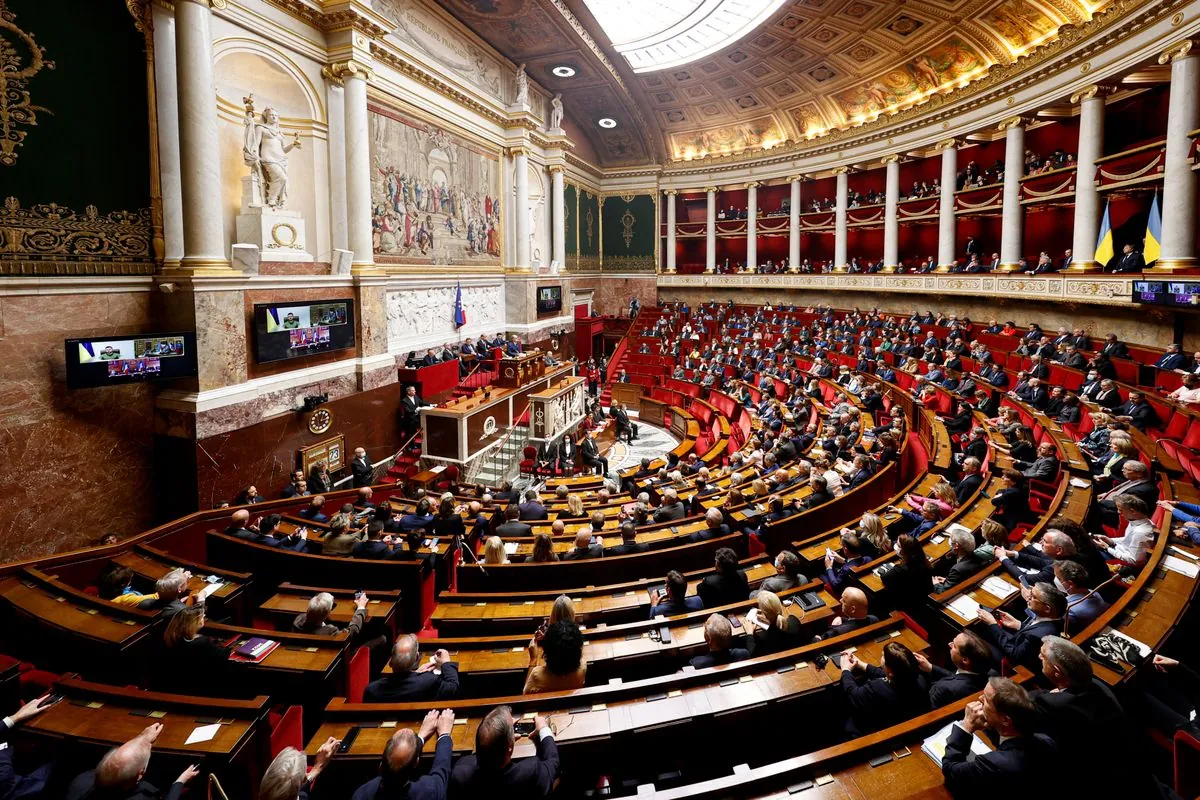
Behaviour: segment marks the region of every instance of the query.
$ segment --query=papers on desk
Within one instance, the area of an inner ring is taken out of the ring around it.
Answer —
[[[947,607],[961,617],[969,621],[975,619],[980,608],[980,604],[968,595],[964,594],[947,603]]]
[[[1091,481],[1089,480],[1077,477],[1072,477],[1069,482],[1072,487],[1083,489],[1091,486]]]
[[[1187,551],[1175,546],[1169,546],[1168,552],[1175,555],[1185,557],[1194,561],[1200,560],[1200,556],[1195,555]]]
[[[444,465],[438,465],[432,468],[428,471],[435,474],[440,473],[445,470],[446,466]]]
[[[196,602],[202,602],[210,595],[221,589],[225,585],[222,583],[211,583],[199,591],[196,596]]]
[[[1104,631],[1104,633],[1124,639],[1137,649],[1142,657],[1145,658],[1151,654],[1151,647],[1117,630],[1110,627]]]
[[[1017,587],[997,576],[991,576],[982,582],[981,588],[991,594],[1002,600],[1007,598],[1018,591]]]
[[[1191,579],[1195,579],[1200,572],[1200,565],[1195,563],[1173,555],[1166,555],[1162,564],[1168,569],[1184,575]]]
[[[953,729],[958,723],[952,722],[924,741],[921,750],[935,762],[940,768],[946,751],[946,745]],[[971,752],[979,757],[992,751],[977,735],[972,735]]]
[[[970,533],[971,529],[959,523],[951,523],[945,530],[948,536],[958,531]]]
[[[518,543],[514,542],[508,542],[504,544],[504,548],[506,555],[513,555],[517,553]]]
[[[220,723],[198,726],[189,734],[184,744],[187,745],[206,742],[214,739],[217,734],[220,730]]]

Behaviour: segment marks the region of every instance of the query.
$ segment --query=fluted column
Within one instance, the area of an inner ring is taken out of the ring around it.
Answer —
[[[565,269],[566,258],[565,223],[565,199],[564,168],[560,165],[553,165],[548,168],[551,175],[552,193],[552,260],[556,261],[560,270]]]
[[[1197,177],[1191,168],[1190,153],[1192,142],[1189,134],[1200,126],[1200,61],[1190,39],[1171,47],[1159,57],[1159,64],[1171,64],[1171,75],[1162,205],[1162,229],[1161,254],[1152,271],[1170,272],[1195,268],[1197,264],[1195,253],[1197,202]]]
[[[211,41],[211,12],[208,0],[181,0],[175,6],[176,71],[179,132],[180,188],[183,223],[183,254],[179,265],[184,270],[225,272],[231,270],[226,252],[220,169],[221,161],[215,86],[213,80]]]
[[[1100,195],[1095,180],[1095,161],[1103,155],[1105,118],[1105,98],[1108,88],[1093,84],[1070,98],[1072,103],[1080,103],[1077,169],[1075,185],[1074,224],[1071,271],[1086,272],[1100,270],[1103,266],[1094,261],[1100,222]]]
[[[677,191],[673,189],[665,190],[666,197],[667,213],[666,224],[667,228],[666,241],[666,271],[673,274],[676,270],[676,201]]]
[[[346,160],[342,155],[346,152],[345,139],[345,117],[344,86],[342,81],[335,79],[326,72],[328,115],[330,121],[328,145],[331,156],[329,160],[329,169],[330,237],[332,249],[349,250],[347,223]]]
[[[715,272],[716,262],[716,187],[709,186],[705,190],[707,195],[706,222],[706,272]]]
[[[345,159],[346,213],[346,245],[353,254],[351,270],[355,273],[369,272],[374,269],[372,227],[370,146],[367,101],[367,81],[374,78],[371,68],[359,60],[350,59],[328,65],[323,72],[328,78],[342,81]]]
[[[1018,117],[1003,122],[1000,127],[1005,133],[1006,137],[1001,230],[1000,266],[1003,271],[1014,271],[1018,269],[1023,247],[1023,223],[1024,211],[1021,204],[1020,189],[1024,160],[1024,136],[1026,120]]]
[[[757,266],[757,192],[758,182],[750,181],[747,185],[747,237],[745,270],[749,272],[755,271]]]
[[[898,207],[900,186],[899,175],[899,155],[893,155],[882,160],[886,163],[884,252],[883,259],[885,272],[894,272],[899,264],[899,242]]]
[[[793,271],[798,269],[800,261],[800,223],[799,218],[802,200],[801,195],[801,176],[791,176],[790,181],[790,188],[791,192],[790,201],[789,228],[789,268]]]
[[[515,236],[515,268],[525,270],[531,269],[529,197],[528,192],[528,154],[526,149],[522,147],[512,148],[515,197],[513,212],[515,216],[516,229]]]
[[[953,265],[955,258],[956,219],[955,212],[955,193],[957,173],[957,142],[951,139],[939,143],[942,155],[941,187],[939,209],[939,239],[937,272],[948,272]]]
[[[848,262],[847,245],[848,167],[839,167],[834,170],[837,177],[836,182],[835,228],[834,271],[845,271]]]

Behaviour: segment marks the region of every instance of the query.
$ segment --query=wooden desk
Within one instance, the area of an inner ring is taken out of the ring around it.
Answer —
[[[618,402],[627,408],[636,408],[644,396],[644,389],[640,384],[632,383],[623,383],[614,381],[610,386],[612,402]]]
[[[129,568],[147,585],[143,587],[147,593],[154,593],[154,584],[167,573],[177,568],[184,568],[193,574],[187,586],[189,594],[195,594],[211,585],[206,579],[210,575],[221,579],[220,588],[207,596],[206,603],[222,608],[240,618],[244,610],[244,592],[250,581],[250,573],[216,569],[209,565],[181,558],[147,545],[137,545],[134,549],[113,557],[112,562]]]
[[[279,586],[278,591],[259,605],[255,618],[279,631],[291,631],[293,622],[297,615],[306,612],[311,598],[318,593],[327,592],[335,597],[335,606],[328,618],[329,622],[343,628],[351,621],[356,611],[354,600],[355,590],[342,588],[303,586],[285,582]],[[370,591],[368,595],[367,622],[385,626],[393,635],[397,632],[397,620],[398,605],[401,599],[400,591]]]
[[[665,410],[669,404],[644,394],[640,399],[639,414],[640,420],[659,427],[665,427]]]

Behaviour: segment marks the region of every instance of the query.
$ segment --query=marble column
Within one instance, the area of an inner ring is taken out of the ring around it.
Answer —
[[[706,272],[714,272],[716,267],[716,188],[711,186],[705,189],[707,195],[706,222]]]
[[[954,263],[956,250],[956,232],[955,193],[957,174],[957,141],[947,139],[939,144],[942,154],[941,187],[939,209],[938,272],[948,272]]]
[[[1022,256],[1024,210],[1021,204],[1020,186],[1024,171],[1024,134],[1027,120],[1017,117],[1000,124],[1001,129],[1005,131],[1005,168],[1003,188],[1000,257],[1000,270],[1008,272],[1017,270]]]
[[[899,264],[899,243],[898,206],[900,189],[899,172],[899,155],[895,155],[882,159],[886,165],[884,245],[884,272],[894,272]]]
[[[522,147],[512,148],[515,192],[514,212],[516,224],[515,261],[514,267],[518,269],[529,270],[531,266],[529,197],[528,182],[528,151]]]
[[[1161,253],[1152,271],[1171,272],[1196,268],[1195,246],[1197,209],[1197,175],[1191,168],[1190,152],[1192,143],[1189,133],[1200,127],[1200,61],[1190,39],[1171,47],[1159,57],[1159,64],[1171,64],[1171,75],[1162,203],[1162,230]]]
[[[553,165],[548,168],[551,174],[552,192],[552,210],[552,260],[557,261],[559,271],[565,269],[566,261],[565,193],[564,178],[564,168],[560,165]]]
[[[1080,103],[1077,169],[1075,188],[1074,218],[1071,271],[1088,272],[1100,270],[1103,266],[1094,261],[1101,215],[1100,193],[1095,183],[1095,161],[1103,155],[1106,87],[1092,85],[1070,98],[1072,103]]]
[[[329,160],[330,202],[330,224],[331,244],[334,249],[349,250],[347,223],[346,160],[342,155],[346,152],[345,141],[345,116],[344,87],[342,81],[326,76],[329,129],[328,145],[331,156]]]
[[[350,60],[330,65],[326,73],[343,81],[345,161],[347,249],[353,252],[352,273],[370,272],[374,269],[371,206],[369,135],[367,100],[367,81],[375,77],[370,68],[358,61]]]
[[[194,272],[214,271],[223,273],[231,270],[226,251],[223,200],[220,169],[221,161],[215,86],[213,80],[211,41],[211,12],[208,0],[180,0],[175,7],[176,62],[181,198],[183,225],[183,255],[179,262],[182,269]]]
[[[801,176],[791,176],[790,181],[791,196],[790,201],[789,226],[789,267],[791,271],[797,270],[800,263],[800,223],[799,218],[802,203],[801,192]]]
[[[748,272],[755,272],[758,264],[757,249],[757,192],[758,182],[752,181],[747,184],[747,237],[745,269]]]
[[[158,132],[159,177],[163,210],[164,268],[177,268],[184,253],[183,240],[183,214],[181,193],[179,123],[176,63],[175,20],[173,14],[153,3],[149,8],[153,14],[155,89]]]
[[[673,274],[676,270],[676,202],[677,190],[671,189],[665,191],[666,197],[667,213],[666,222],[667,229],[666,238],[666,271]]]
[[[848,171],[848,167],[839,167],[834,170],[836,177],[835,236],[834,259],[833,269],[840,272],[845,271],[848,262],[847,245]]]

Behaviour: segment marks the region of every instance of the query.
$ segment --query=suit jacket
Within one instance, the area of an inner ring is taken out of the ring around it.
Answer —
[[[1159,496],[1159,491],[1156,482],[1148,479],[1134,482],[1126,481],[1114,487],[1107,495],[1102,502],[1112,503],[1113,498],[1122,494],[1131,494],[1144,502],[1149,510],[1154,508]]]
[[[743,572],[739,570],[735,575],[723,574],[715,574],[705,577],[697,588],[697,593],[706,608],[711,608],[745,601],[749,596],[748,580]]]
[[[1148,426],[1159,423],[1159,418],[1157,413],[1149,403],[1144,400],[1134,407],[1127,401],[1113,412],[1118,416],[1131,416],[1131,424],[1140,431],[1144,432]]]
[[[433,671],[399,674],[393,673],[369,683],[364,692],[364,702],[373,703],[420,702],[454,697],[459,687],[459,677],[456,663],[449,662],[441,666],[441,674],[437,675]]]
[[[983,483],[983,476],[979,473],[973,473],[963,477],[954,487],[955,496],[959,505],[964,504],[967,500]]]
[[[635,554],[646,552],[649,550],[649,543],[644,543],[633,542],[631,543],[623,543],[609,548],[605,548],[603,552],[603,556],[615,556]]]
[[[183,795],[184,785],[176,781],[165,793],[143,779],[131,792],[114,793],[95,790],[95,770],[90,770],[79,775],[70,783],[63,800],[177,800]]]
[[[683,502],[677,502],[673,505],[669,506],[663,506],[654,512],[653,521],[657,523],[673,521],[681,519],[686,515],[686,510]]]
[[[1062,620],[1052,620],[1038,619],[1025,621],[1019,630],[1013,631],[996,624],[984,626],[980,631],[983,638],[996,646],[1004,657],[1014,665],[1022,665],[1034,670],[1040,669],[1039,656],[1041,641],[1044,636],[1062,634]]]
[[[1108,342],[1102,347],[1101,352],[1110,358],[1121,358],[1128,359],[1129,355],[1127,347],[1124,343],[1120,341]]]
[[[604,553],[602,545],[596,544],[582,549],[576,547],[565,553],[561,557],[562,560],[583,560],[602,557]]]
[[[520,521],[511,521],[499,525],[496,529],[496,534],[503,539],[509,539],[515,537],[528,537],[532,536],[532,527]]]
[[[1132,252],[1127,254],[1123,254],[1116,262],[1112,271],[1115,273],[1129,273],[1140,272],[1144,270],[1145,266],[1143,255],[1138,252]]]
[[[7,746],[0,749],[0,800],[18,800],[38,798],[42,797],[55,762],[48,762],[27,775],[17,775],[13,765],[13,749]],[[0,743],[7,742],[10,728],[0,720]],[[177,790],[171,799],[180,796]],[[148,797],[158,797],[156,789],[154,794]],[[72,795],[72,800],[79,795]]]
[[[450,795],[456,798],[478,798],[517,797],[528,800],[549,795],[559,772],[559,756],[557,746],[552,736],[541,737],[539,732],[535,732],[536,756],[511,762],[498,770],[481,769],[474,754],[465,756],[454,766],[450,779]]]
[[[906,684],[894,684],[886,680],[884,669],[871,664],[865,671],[865,680],[860,684],[854,673],[843,669],[841,676],[841,687],[850,710],[850,717],[847,723],[848,732],[855,735],[873,732],[919,715],[930,709],[929,689],[924,675],[918,675],[914,681]]]
[[[417,394],[410,398],[406,394],[401,400],[401,405],[404,418],[406,422],[415,422],[419,420],[419,409],[425,405],[422,399]]]
[[[373,472],[373,468],[368,459],[355,457],[351,462],[351,466],[353,477],[353,486],[356,488],[369,486]]]
[[[1115,387],[1107,391],[1103,390],[1098,391],[1093,397],[1094,402],[1103,408],[1111,410],[1119,408],[1122,404],[1121,398],[1118,389]]]
[[[822,634],[814,638],[814,641],[821,640],[826,640],[836,636],[851,632],[861,628],[878,622],[878,618],[874,615],[869,614],[861,619],[846,619],[838,625],[832,625]]]
[[[939,592],[948,590],[965,580],[969,578],[987,565],[986,561],[972,553],[963,559],[956,560],[949,570],[945,582],[938,587]]]
[[[580,448],[584,462],[588,464],[596,463],[599,457],[599,452],[597,444],[593,439],[585,437],[581,443]]]
[[[1054,456],[1043,456],[1035,459],[1032,463],[1019,461],[1014,463],[1015,468],[1022,470],[1023,474],[1028,478],[1044,481],[1048,481],[1056,475],[1060,466],[1058,458]]]
[[[451,772],[452,738],[447,734],[438,737],[432,766],[427,774],[396,787],[384,786],[382,776],[378,776],[362,785],[354,792],[352,800],[445,800]]]
[[[971,748],[973,737],[956,724],[950,733],[942,763],[942,770],[946,787],[955,798],[967,798],[985,800],[1006,800],[1028,794],[1035,785],[1037,795],[1045,797],[1054,796],[1053,792],[1047,793],[1048,784],[1055,780],[1056,771],[1052,763],[1054,743],[1044,736],[1014,738],[1002,742],[997,749],[984,755],[972,755]]]
[[[989,675],[981,673],[964,673],[954,672],[933,664],[930,676],[933,682],[929,690],[931,706],[935,709],[964,698],[976,695],[982,691],[988,680]]]
[[[1187,363],[1187,357],[1180,353],[1170,353],[1164,355],[1158,359],[1155,366],[1161,369],[1175,370],[1184,368]]]
[[[519,504],[520,518],[522,521],[527,520],[548,520],[548,513],[545,507],[541,503],[534,501]]]

